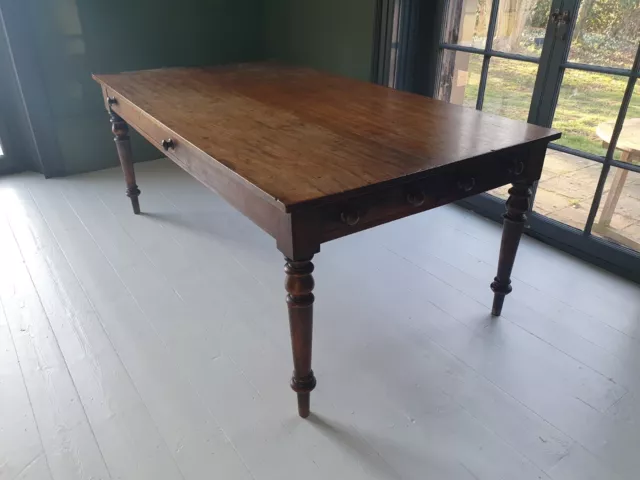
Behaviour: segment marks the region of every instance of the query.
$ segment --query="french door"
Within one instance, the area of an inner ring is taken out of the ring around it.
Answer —
[[[640,274],[640,86],[636,85],[640,70],[640,0],[449,0],[445,6],[435,93],[437,98],[500,115],[562,130],[563,137],[549,146],[541,179],[535,186],[530,222],[531,233],[600,264],[638,279]],[[468,200],[468,206],[488,216],[497,217],[503,212],[506,187]]]

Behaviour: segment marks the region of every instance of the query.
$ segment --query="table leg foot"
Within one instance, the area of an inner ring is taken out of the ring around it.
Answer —
[[[512,291],[511,280],[510,278],[520,240],[526,221],[526,213],[529,209],[531,194],[531,183],[514,183],[509,192],[509,197],[506,203],[506,212],[503,216],[504,220],[497,275],[491,284],[491,288],[494,293],[494,298],[492,310],[492,315],[500,317],[503,306],[505,296]]]
[[[312,274],[314,268],[311,258],[299,261],[295,261],[287,258],[285,268],[286,277],[285,286],[287,293],[287,301],[289,316],[294,368],[293,376],[291,380],[291,387],[297,394],[299,416],[304,418],[308,417],[310,412],[310,392],[316,387],[316,379],[311,369],[313,310],[314,296],[312,292],[314,285],[314,280]]]
[[[140,214],[140,206],[138,198],[141,192],[136,183],[131,146],[130,144],[129,129],[127,123],[116,113],[112,110],[110,110],[112,129],[120,161],[125,178],[126,186],[126,195],[130,198],[134,214]]]
[[[495,289],[494,292],[494,297],[491,314],[494,316],[500,316],[503,307],[504,301],[506,295],[501,293],[495,292]]]
[[[310,414],[310,393],[297,393],[298,413],[301,418],[307,418]]]
[[[129,195],[129,193],[127,190],[127,196],[129,196],[131,201],[133,212],[137,215],[141,213],[139,201],[138,196],[140,192],[138,189],[138,194],[136,195],[135,196]]]

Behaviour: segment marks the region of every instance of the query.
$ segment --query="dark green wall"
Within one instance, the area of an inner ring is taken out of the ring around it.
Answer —
[[[21,81],[33,93],[29,116],[39,124],[40,138],[45,147],[40,149],[41,163],[48,167],[47,175],[64,175],[101,169],[118,163],[99,89],[90,74],[173,66],[207,65],[269,58],[313,67],[366,80],[370,78],[376,0],[183,0],[179,2],[162,0],[0,0],[0,9],[12,11],[13,30],[20,39],[13,48],[30,53],[33,58]],[[132,133],[134,155],[137,160],[157,158],[160,153],[140,137]]]
[[[64,174],[95,170],[118,164],[99,88],[91,78],[91,74],[171,66],[216,64],[264,58],[264,0],[183,0],[179,2],[163,0],[24,0],[28,9],[29,29],[33,32],[35,48],[44,83],[49,108],[64,163]],[[134,139],[134,154],[137,160],[157,158],[160,154],[137,135]]]
[[[266,13],[267,57],[297,64],[309,66],[331,72],[366,80],[370,80],[374,32],[375,0],[266,0]]]

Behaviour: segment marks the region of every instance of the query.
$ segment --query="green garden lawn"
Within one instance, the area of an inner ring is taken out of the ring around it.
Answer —
[[[574,70],[567,70],[564,76],[553,123],[553,127],[563,132],[563,138],[557,143],[597,155],[604,155],[605,151],[594,131],[599,123],[616,119],[627,83],[629,78],[613,75]],[[519,120],[527,120],[535,78],[538,65],[530,63],[493,57],[490,64],[488,79],[483,106],[484,111]],[[474,107],[477,96],[482,57],[472,54],[469,69],[469,81],[465,93],[465,106]],[[640,88],[637,84],[626,118],[640,118]]]

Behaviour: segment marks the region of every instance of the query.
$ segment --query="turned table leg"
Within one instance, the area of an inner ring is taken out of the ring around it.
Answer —
[[[287,301],[289,316],[294,368],[291,384],[291,388],[297,393],[298,409],[299,415],[304,418],[308,417],[310,412],[310,392],[316,387],[316,381],[311,367],[312,345],[313,310],[314,296],[312,292],[314,285],[314,280],[312,274],[314,267],[310,259],[298,261],[294,261],[285,257],[286,261],[285,270],[286,275],[285,286],[287,293]]]
[[[129,129],[127,123],[117,114],[112,110],[110,110],[112,129],[120,161],[125,178],[126,186],[126,195],[130,198],[133,208],[134,214],[140,214],[140,207],[138,197],[141,193],[136,183],[131,146],[130,144]]]
[[[526,213],[529,209],[531,191],[529,183],[514,183],[509,192],[509,197],[506,203],[506,212],[503,216],[504,220],[497,275],[491,284],[491,288],[494,293],[494,298],[492,310],[492,315],[500,316],[505,298],[512,290],[510,278],[520,240],[526,221]]]

